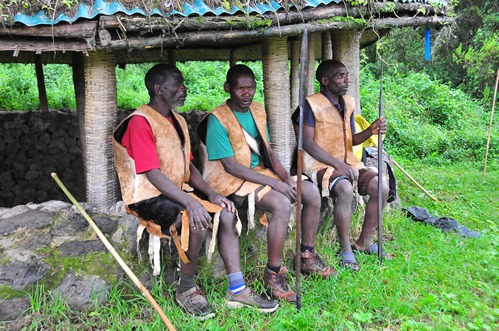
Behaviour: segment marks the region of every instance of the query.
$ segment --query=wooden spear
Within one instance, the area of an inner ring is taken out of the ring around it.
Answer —
[[[93,229],[109,251],[138,288],[139,288],[144,295],[158,313],[166,326],[170,331],[175,331],[174,327],[157,303],[145,287],[126,264],[113,247],[94,222],[65,186],[58,177],[56,173],[52,172],[51,175],[66,195],[70,200],[77,208],[87,221]]]
[[[296,304],[298,311],[301,309],[301,295],[300,284],[301,262],[301,251],[300,247],[301,243],[301,218],[302,196],[302,183],[303,161],[303,108],[308,91],[307,85],[308,51],[308,33],[307,29],[304,29],[302,40],[300,58],[300,78],[299,101],[299,122],[298,135],[297,150],[298,154],[297,159],[297,192],[296,215],[296,240],[295,263],[296,279],[295,283],[296,289],[296,295],[297,299]]]
[[[484,163],[484,167],[482,179],[483,180],[485,179],[487,162],[489,146],[490,144],[491,132],[493,120],[494,111],[495,107],[497,93],[499,78],[499,71],[498,69],[497,74],[495,88],[494,93],[492,109],[490,117],[490,122],[488,132],[488,136],[487,140],[485,158]]]
[[[378,202],[377,206],[378,218],[378,256],[380,265],[382,264],[383,258],[383,220],[383,210],[382,191],[383,183],[382,179],[383,169],[383,145],[382,134],[381,130],[378,130]],[[383,77],[383,62],[381,65],[380,91],[379,98],[379,119],[381,119],[383,115],[382,81]]]

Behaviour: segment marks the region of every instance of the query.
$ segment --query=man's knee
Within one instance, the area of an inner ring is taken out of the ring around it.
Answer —
[[[349,202],[347,203],[351,203],[351,199],[353,198],[353,187],[351,183],[347,180],[345,179],[340,181],[335,185],[334,190],[334,195],[337,199],[338,200],[343,200]]]
[[[269,207],[270,211],[273,215],[278,214],[290,214],[291,212],[291,201],[284,195],[277,191],[272,190],[272,191],[267,194],[264,198],[268,198],[266,202],[266,203]]]
[[[368,189],[369,196],[373,197],[377,197],[378,195],[378,176],[377,176],[373,178],[369,184],[369,191]],[[384,183],[382,183],[382,199],[385,200],[388,198],[389,191],[389,187]]]
[[[236,222],[236,220],[235,213],[230,212],[226,209],[223,209],[220,216],[220,228],[219,232],[224,234],[225,235],[237,235]]]
[[[201,230],[199,227],[196,227],[196,229],[194,229],[191,227],[190,226],[189,238],[195,240],[203,240],[206,234],[206,229]]]
[[[303,181],[302,184],[302,197],[304,204],[309,205],[317,205],[317,207],[320,207],[321,202],[321,198],[320,193],[317,187],[317,186],[312,183],[307,181]]]

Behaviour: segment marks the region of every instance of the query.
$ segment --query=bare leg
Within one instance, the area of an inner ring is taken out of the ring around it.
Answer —
[[[288,224],[291,212],[291,204],[288,198],[279,192],[272,189],[260,201],[256,202],[256,208],[265,211],[271,212],[272,214],[267,231],[268,255],[268,261],[271,266],[281,266],[281,259],[282,251],[287,231]]]
[[[353,188],[351,184],[348,180],[340,180],[334,188],[334,192],[336,197],[336,201],[334,207],[334,215],[335,225],[336,225],[340,243],[340,250],[346,252],[351,251],[350,238],[350,227],[352,214],[352,210]]]
[[[366,205],[366,212],[361,234],[355,245],[358,249],[363,250],[367,249],[372,243],[374,232],[378,225],[378,216],[377,212],[378,198],[378,177],[376,176],[371,180],[369,184],[368,189],[369,200]],[[384,183],[382,188],[383,210],[385,207],[389,189]]]
[[[198,227],[195,231],[190,227],[189,240],[189,248],[186,254],[190,262],[186,265],[181,259],[180,264],[181,272],[188,276],[194,276],[200,250],[205,234],[205,230],[201,231]]]
[[[303,206],[302,211],[302,244],[310,247],[314,246],[315,241],[317,234],[319,224],[321,199],[320,194],[316,186],[310,182],[302,181],[302,202]]]
[[[219,252],[228,274],[232,274],[241,271],[239,239],[235,225],[235,214],[231,213],[224,209],[221,214],[217,238],[218,238]]]

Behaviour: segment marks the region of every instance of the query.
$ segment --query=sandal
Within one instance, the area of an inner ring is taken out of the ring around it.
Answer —
[[[353,252],[364,253],[362,254],[371,255],[378,255],[378,247],[377,243],[373,243],[366,249],[362,250],[358,248],[357,248],[356,244],[353,244],[351,247]],[[384,257],[385,257],[385,253],[383,250],[382,255]]]
[[[343,251],[337,255],[340,257],[340,266],[353,271],[358,272],[360,269],[360,267],[356,260],[352,251]]]

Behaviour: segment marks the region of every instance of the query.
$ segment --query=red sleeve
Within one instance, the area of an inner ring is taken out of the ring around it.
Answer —
[[[160,164],[156,149],[155,139],[151,128],[147,120],[142,116],[133,116],[129,121],[127,128],[121,142],[126,149],[130,157],[134,160],[137,174],[156,169],[160,169]]]

